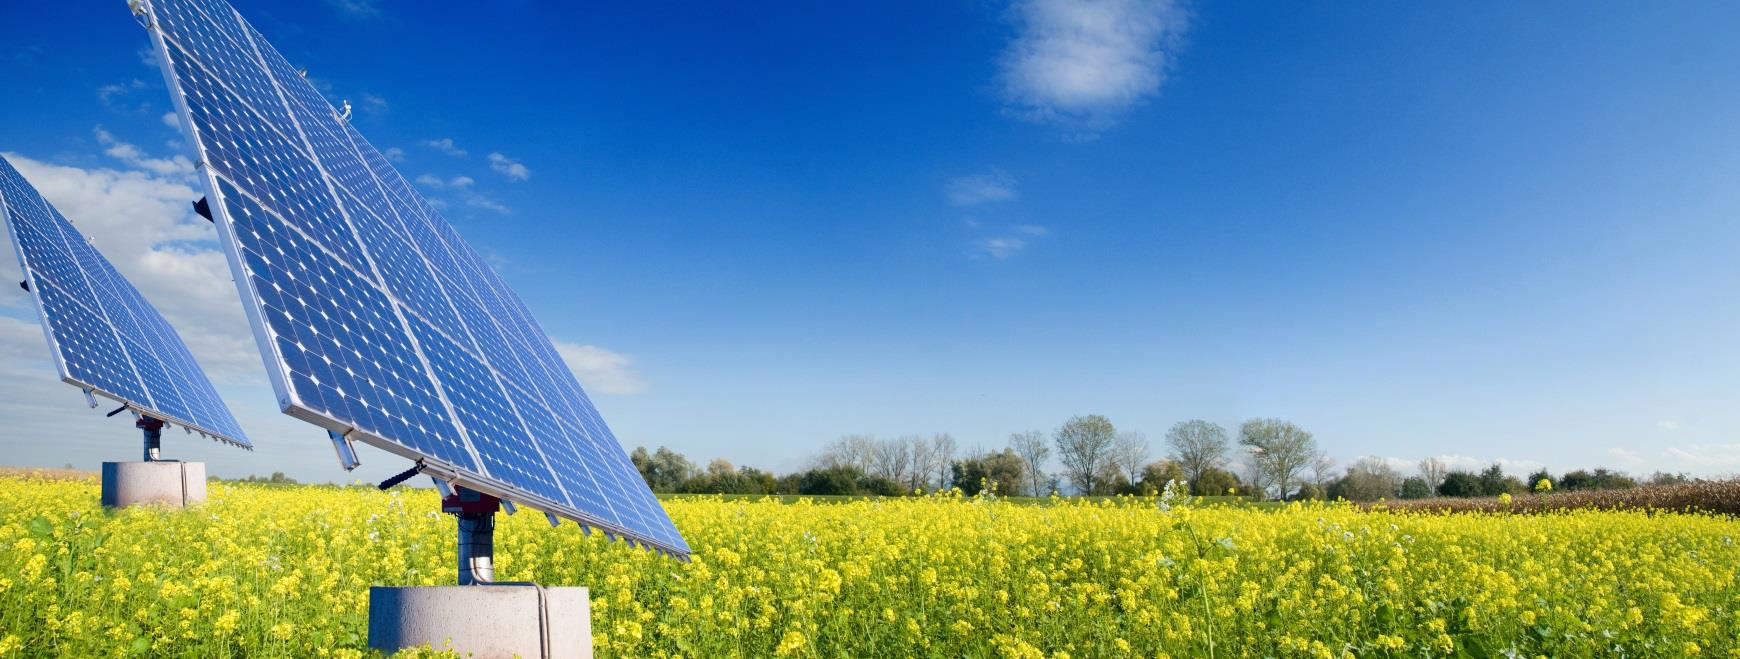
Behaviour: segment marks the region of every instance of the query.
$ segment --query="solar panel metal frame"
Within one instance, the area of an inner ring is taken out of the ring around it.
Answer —
[[[691,550],[673,527],[674,544],[631,527],[607,520],[504,481],[421,452],[398,441],[358,428],[352,423],[297,404],[262,310],[263,302],[246,273],[228,199],[216,173],[207,164],[208,147],[196,124],[184,89],[171,58],[169,37],[158,23],[157,3],[150,0],[133,0],[136,15],[142,13],[182,128],[196,154],[198,169],[206,185],[221,242],[251,328],[283,413],[328,430],[337,442],[359,441],[416,462],[422,472],[454,486],[462,486],[498,497],[509,504],[521,504],[544,511],[554,525],[557,516],[577,521],[585,529],[598,528],[613,538],[620,537],[686,560]],[[444,384],[419,349],[416,356],[451,413]],[[227,2],[215,0],[235,14],[234,19],[245,26],[246,22]],[[391,305],[404,305],[393,292],[386,291]],[[272,46],[264,41],[251,44],[257,51]],[[482,453],[466,439],[462,441],[475,455]],[[288,95],[275,78],[273,84],[279,94]],[[654,500],[654,504],[669,524],[668,515]],[[330,175],[322,170],[322,178],[331,185]],[[177,45],[178,50],[191,55],[189,48]],[[636,475],[635,484],[644,489],[645,485]],[[363,137],[352,128],[352,138]],[[539,334],[546,342],[550,339],[539,330]],[[394,314],[402,313],[394,306]]]
[[[12,206],[22,200],[10,199],[0,191],[0,215],[26,281],[29,295],[61,382],[78,387],[90,395],[100,395],[121,404],[127,409],[201,434],[223,443],[252,451],[253,445],[239,430],[235,436],[165,411],[148,402],[137,401],[95,383],[82,380],[72,374],[60,342],[55,335],[49,310],[42,298],[43,285],[25,250],[16,227]],[[26,192],[33,193],[47,211],[59,213],[31,184]],[[119,340],[120,335],[113,322],[105,315],[103,323]],[[234,421],[234,415],[219,397],[216,404]],[[185,343],[171,326],[170,332],[185,350]],[[124,278],[120,281],[128,286],[143,299],[143,295]],[[202,370],[196,374],[210,385],[209,378]],[[123,350],[122,355],[132,364],[132,355]],[[75,228],[76,238],[89,240]],[[134,370],[142,385],[149,384]],[[18,178],[28,184],[20,171]],[[96,406],[95,398],[90,398],[92,407]]]

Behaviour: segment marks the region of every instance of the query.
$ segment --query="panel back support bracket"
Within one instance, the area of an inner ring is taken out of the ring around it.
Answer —
[[[346,471],[352,471],[361,464],[356,454],[354,445],[348,434],[329,430],[328,435],[334,446],[340,466]]]

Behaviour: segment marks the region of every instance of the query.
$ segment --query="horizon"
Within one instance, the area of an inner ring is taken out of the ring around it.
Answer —
[[[1513,474],[1593,468],[1727,477],[1740,470],[1740,352],[1729,337],[1736,320],[1740,131],[1730,126],[1740,48],[1724,31],[1740,8],[1716,3],[1661,6],[1252,6],[1112,0],[1083,13],[1056,2],[911,4],[903,13],[848,7],[564,8],[557,19],[521,3],[432,12],[399,3],[347,0],[289,6],[239,0],[234,4],[352,117],[527,302],[622,443],[788,473],[841,437],[952,433],[962,447],[1002,448],[1012,432],[1053,430],[1073,415],[1104,414],[1121,430],[1144,432],[1157,459],[1171,424],[1202,417],[1235,432],[1241,420],[1272,416],[1298,423],[1344,466],[1370,455],[1404,467],[1431,456],[1471,470],[1497,463]],[[169,434],[165,457],[203,461],[229,479],[280,471],[302,482],[382,481],[411,463],[364,446],[357,472],[337,470],[325,432],[278,412],[212,228],[189,205],[204,194],[145,34],[119,1],[86,6],[26,6],[0,29],[0,83],[20,100],[0,109],[0,150],[166,315],[210,374],[258,450],[246,453]],[[0,412],[22,439],[5,461],[27,467],[88,466],[136,454],[138,433],[57,380],[27,295],[10,284],[0,296]],[[18,280],[17,260],[4,258],[0,274]]]

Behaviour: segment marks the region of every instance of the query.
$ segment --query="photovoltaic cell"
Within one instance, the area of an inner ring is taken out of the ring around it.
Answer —
[[[141,6],[212,194],[216,223],[284,412],[414,460],[459,484],[685,556],[690,550],[521,300],[441,216],[264,37],[223,0],[151,0]]]
[[[121,402],[146,415],[180,425],[234,445],[251,449],[251,444],[174,329],[106,259],[4,159],[0,157],[0,204],[29,288],[36,301],[53,356],[63,380]]]

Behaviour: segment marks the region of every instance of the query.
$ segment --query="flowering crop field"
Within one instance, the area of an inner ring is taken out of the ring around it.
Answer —
[[[502,518],[497,540],[498,578],[592,587],[595,650],[599,656],[935,656],[939,657],[1260,656],[1667,656],[1740,654],[1739,522],[1721,515],[1581,510],[1533,515],[1366,512],[1346,505],[1292,504],[1276,509],[1158,505],[1155,499],[1015,505],[994,499],[942,495],[839,503],[680,499],[665,504],[697,553],[687,564],[584,534],[571,523],[552,529],[537,512]],[[438,513],[436,495],[424,490],[211,484],[209,503],[195,509],[102,511],[95,481],[0,476],[0,655],[119,656],[366,656],[367,587],[451,583],[454,573],[453,520]]]

